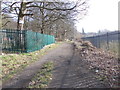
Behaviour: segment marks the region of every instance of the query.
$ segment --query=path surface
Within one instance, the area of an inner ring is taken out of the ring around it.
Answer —
[[[78,54],[75,50],[74,45],[70,44],[65,44],[63,48],[60,56],[58,56],[62,58],[61,59],[57,61],[56,62],[55,69],[54,67],[53,74],[53,79],[49,85],[48,87],[51,88],[105,88],[110,86],[106,85],[106,83],[98,80],[97,79],[96,77],[98,77],[95,72],[92,71],[88,69],[89,67],[88,68],[89,63],[82,60]]]
[[[88,69],[88,63],[82,60],[77,54],[74,49],[75,49],[73,44],[67,43],[65,43],[63,44],[57,48],[49,52],[40,60],[27,67],[22,71],[17,74],[14,78],[7,83],[8,84],[3,85],[3,88],[23,88],[28,84],[31,79],[37,72],[41,68],[42,64],[46,62],[47,61],[54,61],[55,65],[53,72],[53,78],[49,85],[47,86],[50,88],[83,88],[90,87],[95,88],[95,87],[99,88],[103,88],[107,87],[104,83],[96,79],[97,75],[93,72]]]

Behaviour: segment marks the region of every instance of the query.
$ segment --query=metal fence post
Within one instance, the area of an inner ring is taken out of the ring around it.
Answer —
[[[2,55],[2,42],[3,44],[2,38],[3,36],[1,31],[0,33],[0,55]]]
[[[118,30],[118,56],[120,59],[120,32]]]
[[[98,46],[100,49],[100,35],[98,35],[98,39],[99,41],[98,44],[99,42]]]
[[[2,53],[2,32],[0,32],[0,56]],[[1,10],[2,12],[1,7],[1,2],[3,1],[0,1],[0,30],[2,27],[2,19]]]
[[[107,50],[109,50],[109,35],[107,31]]]
[[[24,46],[24,52],[27,52],[27,47],[26,36],[27,32],[26,34],[27,30],[25,30],[23,36],[24,34],[24,40],[23,38]]]

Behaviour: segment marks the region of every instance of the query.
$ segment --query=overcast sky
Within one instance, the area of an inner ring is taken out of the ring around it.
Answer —
[[[75,25],[77,26],[77,30],[81,32],[82,31],[82,27],[84,28],[85,32],[97,32],[98,30],[102,30],[107,29],[111,31],[119,29],[118,28],[118,3],[120,0],[89,0],[90,8],[88,10],[88,15],[84,17],[85,18],[81,20]]]

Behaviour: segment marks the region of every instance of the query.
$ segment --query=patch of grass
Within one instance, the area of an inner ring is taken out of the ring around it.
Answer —
[[[58,43],[60,42],[53,44],[45,46],[43,49],[33,52],[28,53],[16,54],[4,55],[0,57],[0,60],[2,60],[2,75],[0,73],[0,76],[2,76],[2,81],[3,83],[5,82],[14,76],[15,74],[23,69],[28,65],[38,60],[39,59],[49,51],[55,48],[61,44],[62,44],[62,42]]]
[[[105,42],[101,43],[101,46],[100,47],[105,50],[108,51],[109,51],[117,55],[119,55],[119,45],[118,41],[113,41],[109,42],[109,49],[107,43]]]
[[[33,78],[29,83],[30,84],[26,87],[29,88],[46,88],[48,84],[52,78],[52,72],[53,66],[53,62],[49,62],[45,63],[41,69]]]
[[[98,74],[100,75],[95,78],[101,81],[106,81],[107,80],[107,76],[100,74],[102,75]]]
[[[109,43],[110,51],[116,53],[118,56],[119,52],[119,44],[116,40],[116,42],[111,42]]]

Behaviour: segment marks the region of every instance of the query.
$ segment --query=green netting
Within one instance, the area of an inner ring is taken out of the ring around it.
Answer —
[[[25,36],[26,40],[25,38],[26,42],[26,52],[30,52],[38,50],[42,48],[46,45],[51,44],[55,42],[55,40],[54,36],[50,35],[42,34],[36,32],[28,31],[26,33],[26,38]]]
[[[23,53],[21,52],[30,52],[34,51],[39,50],[45,46],[46,45],[51,44],[55,42],[54,36],[50,35],[47,35],[36,32],[34,32],[27,30],[0,30],[0,34],[1,32],[3,36],[1,40],[2,42],[2,46],[0,46],[1,49],[2,47],[2,51],[7,52],[13,52],[13,53],[19,52]]]

